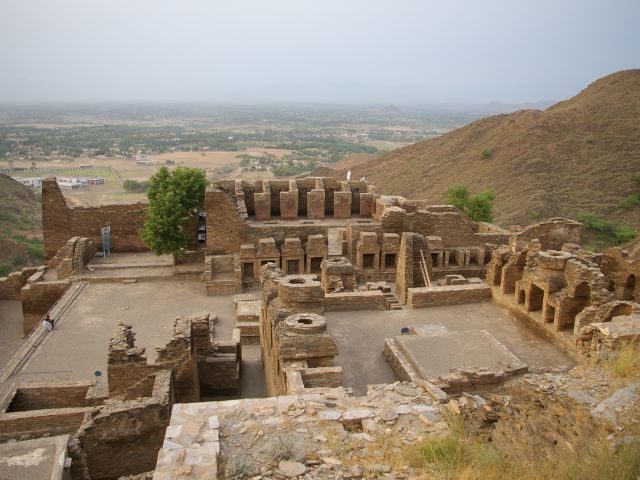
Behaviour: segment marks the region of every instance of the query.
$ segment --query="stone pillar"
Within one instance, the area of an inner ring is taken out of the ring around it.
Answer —
[[[292,190],[288,191],[280,191],[280,206],[281,218],[286,219],[296,219],[298,216],[298,190]]]
[[[334,194],[334,218],[339,219],[346,219],[351,218],[351,209],[352,195],[351,191],[335,191]]]
[[[360,193],[359,197],[360,199],[360,217],[371,217],[373,209],[373,194],[369,193]]]
[[[263,192],[261,193],[254,193],[255,215],[255,219],[262,221],[271,219],[271,192]]]
[[[313,189],[307,193],[307,219],[324,219],[325,215],[325,193],[324,189]]]

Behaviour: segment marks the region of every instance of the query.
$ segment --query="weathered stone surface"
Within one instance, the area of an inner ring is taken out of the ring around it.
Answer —
[[[306,473],[307,469],[305,465],[301,463],[293,461],[286,460],[284,461],[280,461],[278,465],[278,469],[288,478],[293,478],[297,477]]]

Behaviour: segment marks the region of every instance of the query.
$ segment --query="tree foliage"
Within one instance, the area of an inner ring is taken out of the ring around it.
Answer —
[[[189,226],[194,216],[198,214],[204,203],[204,197],[207,181],[204,172],[198,169],[190,168],[178,168],[171,171],[163,166],[157,173],[150,178],[147,194],[149,201],[146,220],[143,227],[140,231],[140,236],[146,245],[157,254],[172,254],[178,257],[182,256],[193,240],[189,234]]]
[[[463,185],[459,185],[450,188],[447,192],[445,202],[456,207],[475,221],[480,221],[491,222],[493,219],[492,213],[493,205],[496,195],[493,189],[487,189],[472,197],[467,187]]]

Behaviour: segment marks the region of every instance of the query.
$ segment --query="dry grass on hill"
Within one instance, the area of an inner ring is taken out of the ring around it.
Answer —
[[[495,221],[500,224],[526,224],[542,218],[560,215],[574,217],[581,212],[588,212],[640,229],[640,206],[625,210],[617,206],[623,198],[639,187],[632,177],[640,171],[640,70],[627,70],[602,78],[571,99],[559,103],[544,111],[528,110],[485,118],[435,139],[422,142],[393,151],[386,155],[353,168],[353,176],[358,179],[363,173],[382,193],[403,195],[410,198],[424,198],[436,203],[442,201],[448,188],[457,184],[467,185],[473,193],[490,187],[496,190]],[[343,177],[344,167],[336,174]]]

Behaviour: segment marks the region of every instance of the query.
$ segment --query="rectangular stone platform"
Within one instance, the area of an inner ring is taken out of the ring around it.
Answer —
[[[427,380],[447,392],[452,393],[482,385],[499,383],[512,376],[526,372],[529,368],[487,331],[479,330],[452,332],[442,329],[437,329],[431,332],[397,336],[392,339],[386,339],[384,354],[399,378],[410,380]]]

